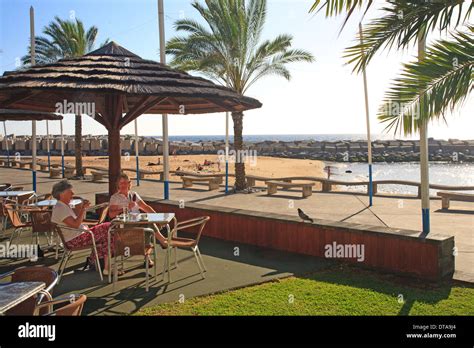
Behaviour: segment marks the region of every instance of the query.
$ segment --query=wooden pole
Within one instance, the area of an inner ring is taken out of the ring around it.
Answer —
[[[47,133],[46,137],[47,143],[47,147],[48,165],[48,170],[52,169],[51,168],[50,149],[50,144],[49,127],[49,122],[50,121],[46,120],[46,131]]]
[[[116,190],[116,186],[117,180],[121,170],[121,162],[120,139],[120,128],[112,128],[108,129],[108,142],[109,162],[109,195],[115,194]]]
[[[168,127],[168,115],[163,113],[162,117],[163,133],[163,160],[164,182],[164,199],[169,199],[169,150]],[[163,0],[158,0],[159,31],[160,51],[160,61],[162,64],[166,64],[165,41],[164,9]]]
[[[32,188],[36,193],[36,121],[32,121],[32,163],[31,167],[32,173]],[[31,57],[31,66],[35,66],[35,42],[34,19],[34,9],[32,5],[30,8],[30,39],[31,53],[30,51]]]
[[[430,231],[430,210],[429,187],[429,160],[428,137],[428,121],[425,117],[425,106],[422,98],[420,101],[419,117],[423,116],[419,123],[420,131],[420,173],[421,189],[422,211],[422,230],[424,234],[428,234]],[[421,61],[425,58],[426,50],[426,33],[420,32],[418,39],[418,60]]]
[[[62,174],[62,178],[65,178],[65,169],[64,150],[64,139],[63,128],[63,124],[62,120],[60,120],[60,124],[61,142],[61,160]]]
[[[5,136],[5,146],[7,153],[7,166],[10,167],[10,157],[8,141],[7,135],[6,122],[5,120],[3,123],[3,124]]]
[[[368,159],[369,181],[369,185],[368,189],[369,193],[369,206],[373,206],[373,188],[372,165],[372,149],[371,142],[370,123],[369,110],[368,91],[367,78],[366,74],[366,70],[364,67],[363,71],[363,75],[364,91],[365,99],[366,121],[367,134],[368,154]],[[363,46],[363,36],[362,25],[363,24],[359,23],[360,42]]]
[[[225,182],[225,193],[228,194],[228,186],[229,176],[228,178],[229,170],[228,156],[229,154],[229,114],[230,113],[226,112],[225,135],[225,175],[226,173]]]
[[[136,167],[136,180],[137,186],[140,186],[140,178],[139,155],[139,146],[138,127],[138,123],[137,119],[134,120],[135,136],[135,147]]]
[[[120,95],[115,95],[111,96],[106,96],[105,105],[107,110],[107,114],[102,115],[108,118],[111,126],[108,130],[109,144],[108,143],[109,163],[109,195],[114,194],[117,190],[116,186],[118,178],[121,172],[121,164],[120,129],[121,127],[120,122],[120,118],[122,114],[123,106],[123,100]]]

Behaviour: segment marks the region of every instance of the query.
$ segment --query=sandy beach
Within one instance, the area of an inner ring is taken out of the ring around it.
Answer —
[[[324,162],[316,160],[293,159],[259,156],[254,163],[250,162],[246,164],[246,173],[254,175],[269,177],[294,176],[327,176],[324,172]],[[210,155],[176,155],[170,156],[170,170],[177,170],[177,169],[202,173],[225,173],[225,163],[219,164],[219,160],[218,155]],[[162,156],[140,156],[140,168],[151,171],[161,171],[163,168],[162,164],[163,160]],[[83,166],[91,166],[108,168],[108,157],[103,156],[89,157],[83,157]],[[122,156],[122,168],[126,168],[135,169],[135,157]],[[67,165],[75,166],[75,158],[71,156],[66,156],[65,161]],[[51,158],[52,163],[60,163],[60,157],[55,156]],[[230,173],[234,173],[234,165],[230,162],[229,167]],[[38,157],[43,161],[47,161],[47,157],[43,156]],[[210,165],[204,166],[205,161],[211,162]],[[151,178],[158,178],[159,176],[150,175]],[[231,177],[231,183],[233,182]]]

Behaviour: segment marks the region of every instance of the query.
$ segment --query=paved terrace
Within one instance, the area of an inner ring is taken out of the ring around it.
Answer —
[[[85,310],[86,314],[116,314],[129,313],[143,306],[178,300],[181,294],[186,298],[216,292],[295,274],[300,275],[327,267],[327,263],[322,260],[216,240],[211,238],[204,238],[201,249],[209,271],[206,280],[201,280],[194,261],[186,251],[180,251],[179,259],[189,261],[181,262],[179,269],[174,271],[176,282],[168,286],[159,281],[152,283],[149,294],[144,291],[143,269],[140,263],[120,281],[116,291],[111,290],[113,286],[101,284],[96,273],[90,272],[67,274],[58,288],[56,294],[78,291],[84,292],[91,298]],[[265,191],[249,194],[225,195],[223,190],[208,192],[205,186],[197,185],[191,189],[182,189],[180,182],[170,184],[170,199],[233,208],[249,209],[297,216],[296,208],[302,208],[310,217],[332,220],[416,230],[421,230],[420,201],[412,197],[378,196],[374,198],[374,207],[368,208],[368,197],[360,194],[314,192],[311,197],[302,200],[300,191],[280,191],[277,195],[267,196]],[[431,205],[432,231],[455,236],[457,250],[455,279],[474,282],[474,203],[452,202],[450,211],[441,211],[441,200],[433,199]],[[31,188],[31,174],[30,170],[0,168],[0,181]],[[95,193],[107,191],[108,183],[92,183],[88,181],[72,181],[76,193],[94,202]],[[160,200],[163,196],[163,183],[142,180],[140,187],[134,188],[144,197]],[[47,193],[58,179],[49,179],[47,173],[38,172],[38,193]],[[1,261],[0,272],[20,266],[32,264],[28,261]],[[49,253],[42,263],[53,266],[57,264]],[[159,252],[158,271],[162,269],[163,253]],[[236,246],[240,247],[240,256],[235,258],[233,251]],[[72,261],[67,270],[77,269]],[[85,257],[79,257],[76,263],[82,263]]]
[[[373,207],[368,208],[368,197],[363,194],[336,192],[328,193],[314,192],[311,197],[303,199],[300,191],[280,191],[275,195],[267,196],[265,191],[249,194],[225,195],[223,186],[219,191],[206,191],[207,186],[196,184],[190,189],[183,189],[180,180],[170,184],[170,199],[178,201],[199,203],[224,207],[252,210],[297,216],[296,208],[300,208],[311,217],[336,221],[341,221],[421,231],[421,200],[408,196],[396,196],[390,195],[374,197]],[[441,200],[434,197],[431,201],[431,231],[448,235],[454,235],[458,254],[456,258],[456,279],[469,279],[474,282],[474,203],[452,201],[449,210],[445,211],[441,209]],[[8,182],[22,186],[26,189],[31,189],[31,172],[28,170],[0,168],[0,182]],[[108,188],[107,182],[97,183],[86,181],[72,180],[76,193],[94,202],[96,192],[107,192]],[[141,186],[133,188],[142,196],[152,200],[163,198],[163,184],[157,181],[141,180]],[[53,184],[60,179],[50,179],[47,173],[38,172],[38,193],[49,193]]]

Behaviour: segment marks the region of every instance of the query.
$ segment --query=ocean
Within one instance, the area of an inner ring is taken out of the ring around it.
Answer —
[[[474,186],[474,163],[442,163],[430,162],[430,182],[433,184],[438,184],[462,186]],[[420,172],[418,163],[375,163],[373,166],[373,176],[374,180],[394,179],[414,181],[420,182]],[[261,142],[266,140],[277,141],[284,141],[315,140],[319,141],[366,140],[366,134],[304,134],[270,135],[244,135],[244,141],[253,142]],[[367,164],[361,163],[340,163],[333,178],[339,180],[353,181],[368,180],[368,173]],[[418,188],[414,187],[394,185],[381,185],[378,189],[379,192],[398,194],[416,194]],[[179,141],[183,140],[196,142],[199,141],[217,141],[226,139],[224,135],[212,135],[208,136],[201,135],[199,136],[170,136],[170,140],[175,141]],[[371,140],[390,140],[395,138],[392,135],[384,134],[373,134]],[[365,191],[364,187],[348,187],[347,190],[358,191]],[[431,190],[431,195],[436,195],[436,190]],[[347,170],[352,171],[352,173],[346,173]],[[230,136],[231,142],[234,136]],[[474,191],[463,191],[473,193]]]
[[[457,186],[474,186],[474,163],[446,163],[430,162],[430,183]],[[385,180],[394,179],[420,182],[420,172],[419,163],[373,163],[373,180]],[[368,166],[364,163],[338,163],[335,174],[332,178],[336,180],[353,181],[368,181]],[[377,188],[379,192],[399,194],[417,194],[417,187],[394,185],[382,185]],[[365,191],[366,187],[352,187],[348,186],[346,190],[357,191]],[[436,190],[430,190],[430,195],[436,195]],[[474,191],[462,191],[466,193],[474,193]],[[351,173],[346,173],[346,171],[351,171]]]
[[[285,142],[307,140],[326,141],[332,141],[349,140],[353,141],[360,140],[366,140],[367,138],[365,134],[263,134],[259,135],[243,135],[244,141],[252,142],[273,141],[283,141]],[[205,141],[220,141],[225,139],[225,135],[183,135],[179,136],[171,136],[169,137],[171,141],[190,141],[194,142]],[[382,134],[372,134],[372,140],[389,140],[394,138],[390,135]],[[229,136],[231,143],[233,140],[233,135]],[[160,134],[160,136],[153,137],[162,139]]]

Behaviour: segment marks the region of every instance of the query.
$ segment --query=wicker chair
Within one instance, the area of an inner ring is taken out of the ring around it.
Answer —
[[[7,211],[5,206],[6,204],[10,204],[14,206],[16,203],[16,202],[8,198],[4,198],[0,199],[0,217],[2,225],[0,231],[4,234],[7,228],[7,223],[9,219]]]
[[[210,216],[205,216],[179,222],[174,226],[168,239],[168,246],[166,250],[163,278],[165,277],[165,271],[170,272],[170,268],[171,250],[174,248],[176,252],[177,248],[190,249],[193,253],[199,268],[199,270],[203,279],[206,278],[204,274],[207,270],[204,263],[198,246],[201,235],[206,224],[210,220]],[[183,230],[187,230],[193,227],[198,228],[195,239],[178,237],[177,233]],[[176,253],[175,251],[175,265],[177,266]]]
[[[155,244],[154,230],[147,228],[137,228],[120,228],[112,229],[108,232],[115,235],[114,247],[113,278],[113,288],[115,291],[115,286],[118,279],[118,264],[117,259],[120,255],[122,267],[122,270],[124,268],[123,263],[133,256],[140,256],[141,258],[140,262],[142,262],[146,249],[146,245],[148,240],[147,233],[151,238],[152,245]],[[149,288],[149,277],[148,256],[146,259],[146,292]],[[156,266],[156,248],[153,248],[154,261]],[[111,261],[109,264],[109,283],[110,281],[110,268],[113,266]],[[157,277],[157,266],[154,269],[154,276]],[[108,259],[112,261],[112,256]]]
[[[10,237],[10,245],[15,238],[15,234],[18,234],[18,238],[24,230],[32,227],[32,226],[31,222],[22,222],[19,211],[15,206],[15,205],[10,203],[4,205],[8,218],[10,222],[14,229]]]
[[[58,282],[58,276],[57,272],[50,268],[46,267],[27,267],[23,268],[20,268],[6,274],[0,275],[0,280],[11,276],[11,282],[26,282],[28,281],[45,282],[45,288],[43,292],[26,300],[7,311],[5,315],[34,315],[40,303],[44,303],[44,300],[50,300],[54,289]],[[43,314],[47,312],[46,307],[38,313]]]
[[[68,295],[62,296],[54,299],[50,301],[44,302],[37,306],[37,309],[41,310],[45,307],[56,306],[59,304],[67,303],[67,304],[59,308],[49,312],[43,315],[52,316],[80,316],[82,312],[84,304],[87,300],[87,296],[83,294],[70,294]]]
[[[62,257],[58,268],[59,274],[59,281],[60,281],[65,268],[73,253],[86,250],[93,250],[96,260],[96,268],[99,274],[101,281],[103,281],[103,277],[98,256],[97,249],[93,232],[89,230],[77,229],[64,226],[60,226],[56,224],[53,224],[54,231],[55,231],[62,241],[64,252]],[[73,231],[81,232],[86,233],[90,233],[91,235],[92,244],[84,246],[72,248],[67,246],[62,229]]]
[[[100,211],[99,218],[98,220],[86,219],[83,220],[83,224],[85,224],[89,226],[94,226],[102,223],[106,221],[107,217],[108,217],[109,205],[108,203],[102,203],[88,208],[88,211]]]

